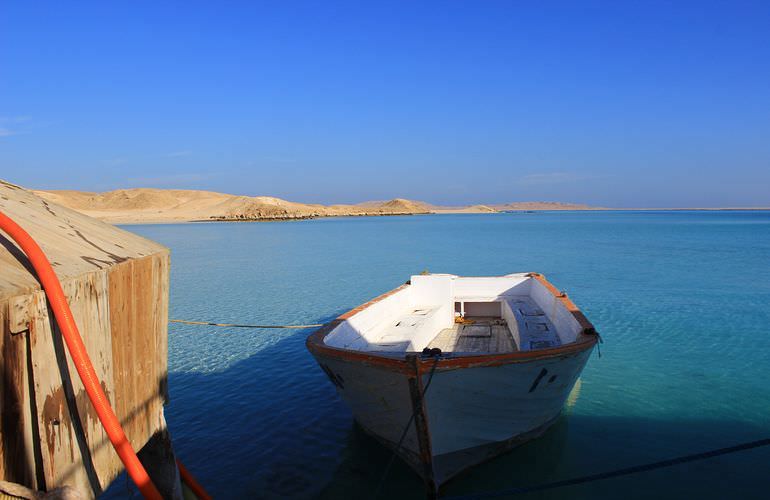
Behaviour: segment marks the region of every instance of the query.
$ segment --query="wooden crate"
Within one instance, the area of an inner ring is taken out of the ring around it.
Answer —
[[[140,450],[155,433],[166,430],[162,407],[167,398],[167,329],[169,269],[169,251],[164,246],[44,200],[21,188],[0,180],[0,210],[28,231],[47,255],[61,281],[82,337],[103,387],[135,450]],[[43,490],[69,484],[88,496],[98,496],[123,468],[98,420],[70,358],[41,288],[23,253],[0,231],[0,445],[0,479]]]

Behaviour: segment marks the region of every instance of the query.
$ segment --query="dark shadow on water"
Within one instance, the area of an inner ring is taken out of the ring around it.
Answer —
[[[310,330],[290,335],[219,373],[170,373],[169,378],[171,403],[165,411],[178,456],[215,498],[372,498],[391,453],[356,426],[347,407],[341,402],[329,380],[303,345]],[[461,475],[445,486],[443,495],[463,495],[555,481],[679,456],[766,437],[767,427],[717,419],[683,420],[573,414],[566,413],[540,438]],[[521,496],[516,498],[560,499],[605,498],[763,498],[770,487],[770,449],[765,448],[617,479]],[[420,499],[425,497],[420,478],[398,459],[390,472],[381,498]],[[126,488],[122,478],[117,479],[104,498],[126,498]]]
[[[487,491],[496,491],[551,482],[654,462],[767,437],[767,429],[738,422],[711,420],[690,420],[672,421],[642,418],[564,415],[551,430],[542,437],[470,471],[445,486],[444,495],[466,495]],[[765,493],[770,485],[767,472],[770,461],[770,449],[764,448],[750,451],[604,481],[517,496],[517,498],[563,499],[601,498],[766,498]]]
[[[742,423],[701,420],[674,422],[636,418],[580,416],[564,414],[545,435],[506,454],[469,470],[442,487],[442,496],[471,495],[551,482],[627,467],[730,445],[763,437],[763,429]],[[767,472],[770,465],[770,449],[763,448],[746,452],[600,482],[516,496],[516,498],[560,499],[633,498],[765,498],[770,482]],[[356,426],[351,431],[339,467],[319,497],[325,499],[371,497],[380,481],[383,468],[390,454]],[[424,499],[421,480],[401,461],[391,471],[380,498]]]

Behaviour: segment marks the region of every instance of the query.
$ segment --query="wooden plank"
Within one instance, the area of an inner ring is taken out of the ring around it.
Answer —
[[[153,365],[156,369],[159,382],[159,397],[162,398],[160,416],[162,421],[157,424],[164,429],[166,425],[162,410],[162,407],[169,402],[168,385],[168,336],[169,314],[170,278],[170,255],[167,250],[153,255],[154,274],[152,282],[155,305],[153,309],[153,318],[152,331],[156,334],[155,343],[157,351]]]
[[[10,311],[14,306],[9,305],[10,300],[0,300],[0,374],[0,435],[2,442],[0,449],[0,477],[7,481],[39,487],[44,484],[38,482],[38,472],[35,467],[35,445],[32,422],[32,409],[29,403],[28,339],[26,331],[20,331],[17,324],[11,328]]]
[[[490,344],[490,352],[497,353],[513,352],[516,350],[511,333],[507,326],[508,325],[494,325],[491,327],[492,333],[492,340]]]
[[[104,269],[124,261],[167,251],[163,246],[124,230],[47,201],[22,188],[0,180],[0,210],[18,223],[36,240],[48,257],[59,278],[64,280],[99,269]],[[19,250],[13,243],[4,239],[7,243],[0,246],[0,297],[15,296],[40,288],[38,282],[26,266]]]
[[[107,277],[104,272],[95,272],[78,279],[69,281],[64,289],[65,293],[70,299],[70,306],[103,389],[111,405],[117,400],[112,364],[112,336],[110,327]],[[71,377],[78,382],[72,385],[77,388],[75,393],[77,409],[88,443],[101,487],[105,489],[121,469],[122,464],[113,449],[80,380],[71,357],[67,353],[68,369]]]
[[[164,429],[163,404],[166,397],[167,346],[166,328],[158,328],[167,316],[168,255],[160,255],[123,263],[111,268],[110,273],[96,272],[64,283],[64,289],[85,344],[103,387],[132,445],[138,451],[155,432]],[[64,346],[60,343],[58,350],[53,340],[59,336],[58,327],[52,329],[44,294],[38,291],[34,295],[33,327],[31,332],[36,401],[41,410],[39,419],[46,484],[71,484],[81,491],[98,495],[123,468],[97,417],[68,354],[63,355],[67,366],[64,381],[61,374],[61,363]],[[73,421],[73,414],[78,415],[78,421]]]
[[[516,352],[516,347],[512,335],[506,324],[493,324],[500,320],[491,321],[477,320],[476,324],[466,325],[456,324],[452,327],[441,331],[429,344],[429,348],[439,347],[443,352],[490,353],[499,353]]]
[[[33,298],[30,337],[35,396],[38,409],[39,437],[42,449],[43,468],[47,486],[70,484],[82,492],[98,496],[121,469],[121,464],[113,450],[82,384],[55,322],[49,313],[44,292],[35,292]],[[110,401],[115,400],[111,358],[111,343],[106,274],[95,272],[62,284],[80,333],[105,393]]]
[[[112,268],[109,273],[109,299],[112,340],[113,371],[116,387],[120,387],[123,398],[117,402],[115,410],[133,444],[137,449],[155,432],[165,427],[162,410],[167,396],[167,348],[168,274],[168,254],[161,254],[129,262]]]
[[[8,300],[8,332],[13,336],[27,332],[29,328],[29,322],[30,310],[32,299],[32,295],[24,295],[22,296],[10,297]]]
[[[461,325],[459,329],[459,335],[455,347],[455,351],[460,352],[470,352],[474,353],[489,352],[491,330],[488,325],[482,324],[474,324],[472,325]],[[482,330],[483,329],[484,335],[476,335],[475,333]],[[471,334],[466,334],[467,331]]]
[[[441,330],[433,340],[428,345],[429,348],[438,348],[442,350],[442,352],[451,352],[455,350],[458,333],[458,325],[454,325],[450,328]]]
[[[462,325],[460,335],[463,337],[483,337],[487,338],[491,337],[492,333],[490,325],[487,323],[482,323],[480,324]]]

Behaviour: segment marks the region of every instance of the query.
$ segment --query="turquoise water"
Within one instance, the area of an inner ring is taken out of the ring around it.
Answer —
[[[320,219],[292,222],[128,226],[124,228],[168,245],[172,250],[171,317],[187,319],[270,324],[323,322],[398,285],[422,270],[468,275],[494,275],[537,270],[571,295],[604,337],[601,359],[595,352],[583,374],[579,390],[563,417],[545,436],[475,469],[446,485],[445,495],[458,495],[528,485],[644,463],[770,436],[770,212],[570,212],[552,213]],[[355,427],[351,415],[304,347],[307,331],[281,332],[170,325],[168,421],[179,456],[216,498],[364,498],[373,496],[389,453]],[[659,471],[525,496],[531,498],[648,498],[766,498],[770,482],[770,449],[765,448]],[[382,497],[424,498],[421,482],[403,463],[395,462]],[[126,485],[119,480],[108,496],[126,496]]]

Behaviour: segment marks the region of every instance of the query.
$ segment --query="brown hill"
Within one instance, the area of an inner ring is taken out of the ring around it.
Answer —
[[[147,188],[123,189],[103,193],[83,192],[67,190],[49,191],[35,191],[36,194],[48,200],[94,217],[116,223],[171,222],[202,220],[260,220],[293,219],[330,216],[389,215],[427,213],[431,211],[430,205],[416,201],[397,199],[381,202],[369,202],[358,205],[325,205],[297,203],[273,197],[260,196],[256,197],[240,196],[214,192],[191,190],[170,190]]]
[[[461,207],[434,207],[433,213],[447,214],[468,213],[496,213],[499,211],[487,205],[471,205],[473,206]]]
[[[337,216],[362,216],[440,213],[491,213],[503,210],[583,210],[592,208],[587,206],[554,202],[519,202],[493,206],[477,205],[466,207],[438,207],[419,201],[398,198],[386,201],[373,201],[352,205],[341,204],[335,205],[304,204],[266,196],[249,197],[208,191],[143,188],[123,189],[101,193],[66,190],[50,191],[35,191],[36,194],[48,200],[97,218],[115,223],[145,223],[214,220],[271,220]]]
[[[420,213],[429,213],[432,211],[433,207],[427,203],[398,198],[383,202],[379,202],[371,208],[382,213],[404,214],[405,213],[415,214]]]

